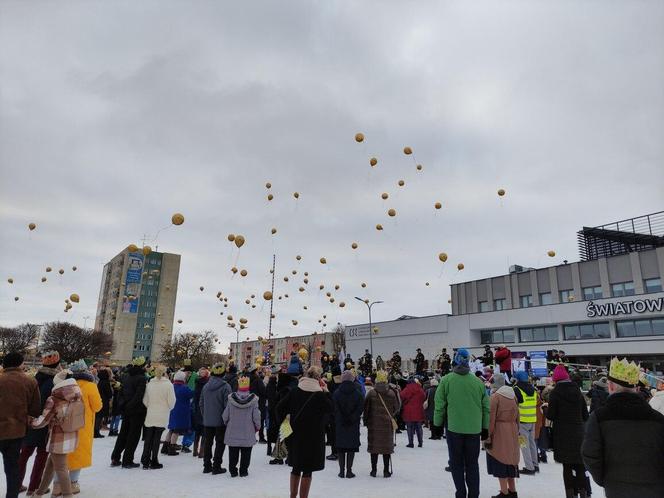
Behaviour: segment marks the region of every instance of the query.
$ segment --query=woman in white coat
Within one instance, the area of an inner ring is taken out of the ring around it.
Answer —
[[[142,403],[148,408],[144,424],[144,447],[141,460],[144,469],[161,469],[164,465],[159,463],[158,458],[161,435],[168,423],[170,414],[176,402],[175,392],[173,385],[165,375],[167,367],[158,364],[154,368],[154,378],[147,384]]]

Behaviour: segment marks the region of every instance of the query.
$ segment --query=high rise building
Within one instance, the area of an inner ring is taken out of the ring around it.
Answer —
[[[104,266],[102,276],[95,323],[95,329],[112,335],[114,343],[113,361],[123,364],[129,362],[133,358],[141,356],[157,359],[161,356],[161,345],[172,336],[180,264],[180,255],[153,251],[146,255],[140,251],[131,253],[127,247]]]

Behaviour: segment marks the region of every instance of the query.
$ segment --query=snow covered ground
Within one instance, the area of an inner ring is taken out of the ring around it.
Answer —
[[[94,440],[94,466],[83,470],[80,478],[81,498],[104,498],[131,497],[152,498],[211,497],[266,498],[289,497],[289,468],[285,466],[270,466],[266,454],[266,446],[257,444],[254,448],[248,478],[231,478],[228,473],[216,476],[202,473],[202,460],[187,454],[176,456],[161,456],[162,470],[153,470],[110,468],[110,456],[115,438],[108,438]],[[454,487],[451,474],[443,470],[447,460],[445,441],[433,441],[426,439],[430,433],[425,429],[424,448],[406,448],[406,433],[397,435],[397,446],[393,459],[394,477],[387,479],[382,477],[382,462],[379,458],[379,478],[369,477],[370,464],[365,445],[356,456],[353,470],[357,477],[353,479],[341,479],[337,477],[338,465],[336,461],[326,461],[326,469],[314,474],[310,497],[337,496],[371,498],[375,497],[450,498],[454,496]],[[541,465],[541,473],[535,476],[524,476],[517,480],[517,489],[520,498],[563,498],[562,466],[553,462],[550,452],[550,463]],[[481,451],[480,460],[481,498],[496,495],[499,489],[497,480],[486,473],[485,453]],[[603,491],[593,483],[594,496],[603,496]],[[5,494],[4,477],[0,483],[0,496]],[[136,462],[140,457],[142,441],[137,451]],[[227,452],[224,456],[224,467],[227,467]],[[366,434],[363,428],[362,441],[366,441]]]

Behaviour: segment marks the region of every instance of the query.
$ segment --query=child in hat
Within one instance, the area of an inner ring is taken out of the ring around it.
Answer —
[[[249,392],[250,386],[250,378],[242,376],[238,382],[238,391],[231,395],[222,416],[226,429],[224,441],[229,448],[229,470],[231,477],[237,477],[238,473],[237,465],[240,458],[240,466],[239,473],[240,477],[248,476],[248,468],[250,463],[252,447],[256,444],[256,432],[262,427],[257,395]]]

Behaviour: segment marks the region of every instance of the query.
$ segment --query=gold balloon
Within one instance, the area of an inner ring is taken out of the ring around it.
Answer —
[[[381,231],[383,230],[383,228],[381,224],[377,224],[376,226],[376,230]]]
[[[243,277],[246,277],[248,273],[247,270],[244,269],[240,271],[240,275]]]
[[[52,270],[52,268],[50,267],[46,267],[45,271],[47,272],[51,272]]]
[[[547,253],[548,256],[551,257],[555,257],[556,253],[554,250],[549,250]]]
[[[338,284],[334,286],[335,291],[336,290],[339,290],[340,288],[340,284],[339,286]]]
[[[204,287],[202,286],[199,287],[199,288],[201,292],[204,291]]]
[[[128,252],[133,253],[137,252],[138,251],[138,247],[134,244],[130,244],[127,249],[128,249]]]
[[[300,261],[302,258],[300,255],[297,255],[296,258],[296,260]]]
[[[352,249],[356,249],[358,248],[358,244],[354,242],[351,245]]]
[[[36,228],[36,224],[34,223],[29,223],[28,227],[30,231],[34,230]]]
[[[297,274],[297,270],[292,270],[292,274],[295,275]]]
[[[404,147],[403,151],[405,155],[409,155],[412,154],[412,150],[411,147],[405,146],[407,147]]]
[[[425,285],[428,286],[431,284],[428,282],[426,282]]]
[[[178,319],[177,321],[180,325],[183,321],[181,319]]]
[[[245,302],[245,304],[250,304],[251,301],[248,299],[246,299]]]
[[[437,209],[438,210],[442,208],[442,203],[438,202],[436,202],[434,206],[436,210]]]
[[[305,284],[308,284],[309,282],[308,278],[304,278],[303,281]]]
[[[372,167],[376,166],[378,161],[377,162],[377,158],[373,157],[372,157],[369,162]]]
[[[321,257],[323,258],[320,258],[320,263],[322,264],[326,264],[327,262],[325,257]]]
[[[389,196],[389,194],[385,192],[386,193],[382,193],[381,197],[383,200],[387,200]]]
[[[362,133],[356,133],[355,137],[355,141],[359,143],[363,142],[365,137],[364,136]]]
[[[417,171],[422,171],[423,167],[421,164],[418,164],[416,167]]]
[[[228,315],[227,318],[228,321],[231,322],[233,321],[233,317],[232,315]]]
[[[269,189],[272,187],[271,183],[269,182],[268,181],[265,185],[266,188]]]
[[[333,297],[332,297],[329,299],[330,303],[334,303],[335,302],[335,298]]]
[[[303,287],[299,287],[299,291],[302,292],[306,291],[305,290],[305,288]]]
[[[322,290],[324,289],[324,285],[320,284],[322,285],[319,285],[319,289]]]
[[[366,288],[367,284],[363,282],[362,284],[361,282],[361,287],[364,288]]]
[[[293,195],[295,199],[298,199],[300,195],[299,192],[294,192]]]
[[[285,282],[288,282],[289,281],[289,277],[287,276],[285,276],[284,279]]]
[[[151,247],[149,246],[144,246],[142,250],[142,251],[145,256],[149,255],[152,251]]]
[[[399,180],[398,183],[399,187],[400,185],[401,187],[405,185],[405,181],[403,180]]]
[[[42,277],[41,280],[41,282],[46,282],[47,280],[47,278],[46,277]]]
[[[271,234],[273,234],[273,235],[277,233],[277,229],[276,228],[272,228],[271,230]]]
[[[379,332],[379,328],[377,327],[373,327],[373,333],[376,334]]]
[[[345,302],[340,302],[339,305],[340,309],[341,308],[345,307]]]
[[[79,299],[80,299],[78,294],[74,293],[72,294],[71,294],[69,299],[73,302],[75,303],[79,303]]]
[[[236,267],[232,267],[231,270],[232,273],[235,274],[239,271],[238,270]]]
[[[228,241],[233,242],[235,239],[235,235],[231,233],[231,234],[228,235],[227,238]]]
[[[268,194],[267,199],[268,201],[272,201],[274,197],[272,194]]]
[[[326,295],[327,297],[331,297],[331,292],[327,292]]]
[[[76,265],[75,267],[74,265],[72,268],[72,271],[76,271],[77,269]]]
[[[505,190],[501,188],[497,192],[498,196],[502,197],[503,196],[504,196],[506,192],[505,191]]]
[[[270,291],[265,291],[263,295],[264,300],[268,301],[272,300],[273,296],[272,292]]]
[[[388,210],[388,215],[391,217],[395,217],[396,215],[396,210],[392,208]]]
[[[184,217],[183,215],[179,213],[175,213],[172,217],[172,224],[178,226],[183,224],[184,222]]]
[[[245,318],[240,318],[239,322],[242,324],[245,324],[249,321]]]
[[[295,326],[299,325],[298,324],[298,321],[296,320],[292,320],[292,324]]]
[[[465,267],[463,263],[459,263],[457,266],[457,269],[460,271],[462,271]]]
[[[61,275],[65,274],[64,273],[64,269],[59,269],[58,273]]]
[[[244,245],[245,241],[245,238],[241,235],[236,235],[234,240],[235,244],[238,248],[240,248]]]
[[[7,280],[9,284],[13,284],[14,282],[13,278],[8,278],[8,280]]]
[[[447,254],[443,252],[441,252],[438,256],[439,260],[442,262],[446,262],[448,258]]]
[[[20,300],[19,299],[19,297],[17,296],[13,299],[16,301]]]

